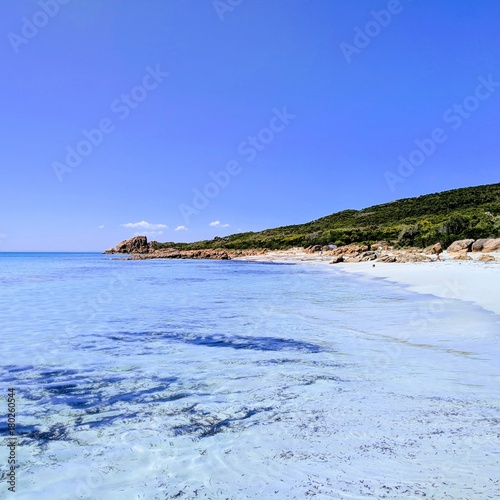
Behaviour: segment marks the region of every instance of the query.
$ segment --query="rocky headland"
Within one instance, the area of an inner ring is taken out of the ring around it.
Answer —
[[[126,259],[133,260],[155,259],[159,258],[168,259],[200,259],[223,260],[229,260],[237,257],[241,257],[266,254],[267,250],[237,250],[215,249],[185,250],[174,248],[155,248],[155,242],[148,242],[146,236],[137,236],[121,242],[113,248],[106,250],[103,254],[123,254],[127,255]]]

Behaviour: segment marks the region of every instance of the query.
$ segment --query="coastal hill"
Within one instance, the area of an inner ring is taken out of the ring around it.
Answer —
[[[181,250],[219,249],[236,250],[259,249],[285,249],[293,247],[309,247],[313,245],[326,245],[333,244],[339,246],[354,243],[370,244],[384,240],[395,246],[413,246],[423,248],[439,241],[444,247],[456,240],[466,239],[497,238],[500,234],[500,183],[492,184],[458,189],[399,200],[358,210],[345,210],[307,223],[282,227],[256,232],[239,233],[225,237],[191,243],[166,243],[152,242],[148,244],[155,250],[170,248]]]

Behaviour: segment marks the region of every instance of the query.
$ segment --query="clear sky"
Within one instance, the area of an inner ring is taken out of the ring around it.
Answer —
[[[100,251],[138,233],[160,241],[189,241],[309,221],[349,207],[357,209],[400,198],[499,181],[500,49],[499,0],[143,0],[2,0],[0,6],[1,105],[0,110],[0,251]]]

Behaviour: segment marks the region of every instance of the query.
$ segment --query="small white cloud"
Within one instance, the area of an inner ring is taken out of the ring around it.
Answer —
[[[106,226],[103,225],[99,225],[98,228],[99,229],[101,230],[102,229]]]
[[[181,225],[182,226],[177,226],[175,229],[175,231],[186,231],[189,229],[185,226]]]
[[[224,228],[229,227],[229,224],[223,224],[218,220],[210,223],[209,224],[210,227],[219,227]]]
[[[142,222],[131,223],[121,224],[122,227],[131,228],[138,228],[146,230],[151,230],[164,229],[168,227],[164,224],[154,224],[144,221],[140,221]]]

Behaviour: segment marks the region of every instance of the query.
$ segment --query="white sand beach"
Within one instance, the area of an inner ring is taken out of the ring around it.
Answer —
[[[440,297],[456,299],[472,302],[489,311],[500,314],[500,262],[485,263],[470,261],[459,261],[447,260],[442,262],[397,264],[393,263],[377,263],[373,268],[373,263],[367,262],[352,264],[339,264],[335,266],[345,272],[354,273],[359,273],[376,278],[383,278],[396,283],[408,286],[410,290],[420,293],[431,294]]]

